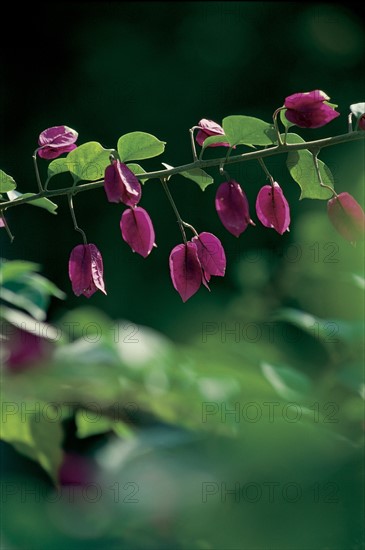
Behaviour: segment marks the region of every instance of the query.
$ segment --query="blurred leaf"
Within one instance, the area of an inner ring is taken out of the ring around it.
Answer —
[[[50,412],[50,407],[46,402],[34,401],[30,399],[18,402],[12,398],[7,401],[7,397],[3,402],[1,421],[1,439],[11,444],[15,449],[33,460],[37,461],[57,484],[58,470],[62,460],[63,452],[61,447],[63,438],[63,433],[60,421],[54,419]],[[50,416],[48,419],[47,410]]]
[[[261,369],[265,377],[272,386],[281,397],[289,401],[298,400],[308,395],[311,388],[310,379],[304,374],[294,369],[288,367],[273,365],[266,362],[261,363]]]
[[[317,199],[325,200],[331,198],[332,194],[329,190],[320,186],[314,163],[313,156],[308,150],[292,151],[288,155],[287,162],[287,166],[292,177],[300,186],[301,190],[300,200],[304,198]],[[322,161],[318,160],[319,168],[322,178],[323,183],[334,188],[334,178],[329,168]],[[287,135],[287,144],[300,143],[305,142],[300,136],[291,133]]]
[[[75,415],[75,419],[77,430],[77,437],[84,438],[94,435],[106,433],[113,430],[118,436],[127,438],[133,435],[132,429],[125,423],[119,420],[115,420],[106,416],[99,414],[96,416],[94,412],[90,413],[84,410],[78,410]],[[96,409],[96,413],[100,412]]]
[[[110,161],[109,156],[115,150],[103,148],[99,142],[87,142],[70,152],[65,159],[69,170],[76,180],[92,181],[100,179],[104,177],[105,168],[109,165]]]
[[[40,334],[52,341],[56,341],[59,336],[59,332],[56,328],[49,324],[36,320],[32,317],[21,311],[16,310],[2,305],[0,308],[0,318],[4,319],[16,327],[28,332]]]
[[[55,212],[58,207],[59,206],[46,198],[41,198],[25,204],[27,204],[45,209],[49,212],[53,214],[58,214]],[[7,193],[10,201],[15,201],[20,198],[27,198],[35,195],[35,193],[27,193],[23,194],[19,192],[15,191],[11,191]]]
[[[274,126],[254,117],[236,115],[238,116],[229,116],[223,119],[222,125],[225,133],[231,146],[240,144],[253,145],[274,145],[277,141],[276,132]]]
[[[214,183],[214,179],[207,173],[203,170],[199,168],[196,168],[191,170],[182,172],[178,175],[184,176],[183,177],[191,180],[198,184],[202,191],[204,191],[208,185]]]
[[[157,156],[163,153],[165,148],[166,143],[161,141],[154,136],[148,133],[135,131],[124,135],[119,138],[117,147],[121,162],[125,162],[131,160],[138,160],[150,158]]]
[[[143,174],[147,172],[138,164],[134,163],[130,163],[126,165],[128,166],[128,168],[137,176],[141,174]],[[138,177],[139,181],[143,184],[144,183],[149,179],[147,178],[142,178]]]
[[[1,291],[1,298],[5,301],[11,304],[16,307],[23,309],[28,312],[31,316],[40,321],[46,319],[46,314],[43,308],[38,306],[32,298],[35,296],[28,297],[26,293],[21,291],[19,292],[14,292],[11,290],[3,287]]]
[[[5,260],[1,260],[0,265],[0,283],[3,284],[9,281],[17,279],[21,276],[25,274],[30,272],[39,271],[40,267],[39,264],[34,263],[20,260],[11,261]]]
[[[0,170],[0,193],[4,193],[12,190],[16,188],[16,184],[13,178],[5,173],[4,171]]]

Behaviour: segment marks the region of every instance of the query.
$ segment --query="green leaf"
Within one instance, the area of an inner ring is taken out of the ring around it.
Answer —
[[[274,389],[275,389],[279,396],[290,401],[294,400],[298,400],[307,394],[308,394],[311,387],[310,379],[304,374],[291,368],[284,366],[278,366],[263,362],[261,365],[261,369],[264,376]]]
[[[254,117],[236,115],[238,116],[229,116],[223,119],[222,125],[225,133],[231,146],[240,144],[251,145],[274,145],[277,141],[276,132],[274,126]]]
[[[295,125],[289,121],[286,117],[285,115],[286,109],[280,111],[280,119],[282,123],[287,129],[293,126]]]
[[[198,184],[202,191],[204,191],[208,185],[213,184],[214,180],[210,175],[203,170],[199,168],[197,168],[187,171],[181,172],[178,174],[188,179],[193,181]]]
[[[138,164],[134,163],[130,163],[126,165],[128,166],[128,168],[137,176],[141,174],[143,174],[147,172]],[[149,179],[147,178],[138,178],[139,180],[142,184],[146,182]]]
[[[301,189],[300,199],[307,198],[325,200],[331,198],[332,194],[331,191],[320,186],[314,164],[313,155],[307,150],[294,151],[289,153],[287,159],[287,166],[292,177],[298,184]],[[334,188],[334,179],[329,167],[319,160],[319,169],[323,183]],[[287,134],[287,144],[306,142],[301,137],[295,134]]]
[[[54,160],[48,165],[48,169],[47,174],[49,179],[59,174],[64,173],[69,171],[69,167],[67,162],[67,158],[66,157],[64,158],[58,158]]]
[[[138,160],[156,157],[164,152],[166,142],[163,142],[154,136],[148,133],[135,131],[124,135],[119,138],[117,148],[121,162],[125,162],[131,160]]]
[[[0,269],[0,283],[3,284],[9,281],[17,279],[21,276],[27,273],[37,271],[40,269],[40,266],[36,263],[24,261],[13,261],[1,260]]]
[[[29,205],[39,207],[44,209],[53,214],[57,214],[56,210],[59,206],[46,198],[40,198],[28,203]],[[27,193],[23,194],[17,191],[11,191],[7,193],[9,200],[14,201],[21,198],[26,198],[31,197],[35,195],[35,193]]]
[[[202,149],[204,150],[207,147],[212,144],[218,143],[222,143],[229,142],[227,136],[223,135],[215,135],[213,136],[209,136],[209,137],[205,139]]]
[[[0,309],[0,318],[4,319],[13,325],[19,327],[23,330],[34,334],[35,332],[40,335],[43,335],[51,341],[55,341],[59,339],[59,331],[53,326],[43,322],[37,321],[25,313],[21,311],[7,307],[2,305]]]
[[[61,464],[63,455],[62,447],[63,435],[61,424],[51,412],[51,406],[44,402],[28,400],[19,402],[14,399],[3,400],[1,423],[1,439],[9,443],[19,452],[33,460],[37,461],[50,476],[56,484],[58,480],[58,470]]]
[[[103,178],[105,169],[110,162],[109,156],[115,149],[104,149],[99,142],[87,142],[70,152],[65,159],[69,170],[73,176],[75,180],[94,181]]]
[[[1,299],[11,304],[16,307],[23,309],[29,313],[33,317],[37,320],[42,321],[46,318],[46,314],[44,308],[37,306],[34,295],[32,296],[28,296],[24,289],[20,289],[20,291],[14,292],[13,290],[3,287],[1,290]]]
[[[13,178],[5,173],[4,171],[0,170],[0,193],[4,193],[12,190],[16,188],[16,184]]]

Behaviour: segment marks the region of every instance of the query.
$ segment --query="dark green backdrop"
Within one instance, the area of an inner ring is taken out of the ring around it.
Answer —
[[[37,190],[30,159],[40,132],[47,127],[66,123],[79,132],[79,144],[93,139],[111,148],[121,134],[136,130],[149,132],[167,142],[165,156],[142,163],[145,168],[161,168],[160,160],[176,165],[191,160],[188,129],[204,116],[220,122],[225,115],[238,114],[257,116],[269,121],[273,110],[283,104],[284,97],[295,92],[322,89],[329,94],[343,115],[328,126],[315,131],[301,131],[305,140],[346,131],[348,104],[363,100],[362,58],[364,47],[361,25],[356,9],[348,5],[289,2],[94,2],[35,4],[28,27],[17,29],[18,6],[9,6],[13,31],[3,43],[1,96],[3,125],[0,167],[14,176],[21,192]],[[212,231],[220,237],[227,250],[228,264],[226,279],[215,281],[210,294],[204,289],[184,306],[171,284],[168,271],[168,254],[181,237],[170,207],[157,181],[151,181],[145,186],[142,205],[149,210],[155,226],[158,247],[147,260],[133,254],[121,238],[118,223],[123,206],[109,204],[102,189],[78,196],[75,205],[79,223],[103,253],[108,296],[95,295],[90,302],[113,316],[156,327],[181,341],[191,333],[189,326],[218,313],[236,292],[238,260],[252,247],[275,249],[290,244],[291,235],[279,236],[257,224],[256,228],[249,227],[238,241],[221,226],[214,209],[214,196],[219,175],[213,170],[217,182],[203,193],[193,183],[176,176],[171,188],[184,218],[200,230]],[[43,264],[43,273],[69,294],[67,304],[53,304],[51,311],[53,317],[87,300],[72,297],[67,272],[69,252],[79,241],[79,235],[74,232],[65,200],[60,199],[58,216],[26,206],[9,211],[8,220],[17,239],[11,247],[3,234],[2,255],[10,259],[23,258]],[[298,201],[299,189],[286,173],[284,158],[274,158],[269,165],[291,203],[293,224],[308,210],[325,212],[325,204],[318,201]],[[345,177],[344,170],[351,165],[361,146],[350,144],[341,148],[345,165],[338,163],[338,150],[326,151],[322,157],[329,163],[336,176],[339,190],[350,190],[359,199],[354,181]],[[265,179],[259,165],[235,166],[231,171],[247,192],[254,216],[254,199]],[[47,163],[40,161],[43,174]]]

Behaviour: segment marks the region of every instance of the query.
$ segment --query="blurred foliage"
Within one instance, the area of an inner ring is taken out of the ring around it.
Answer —
[[[222,549],[359,550],[363,540],[363,429],[364,425],[363,332],[364,281],[363,247],[351,248],[328,224],[325,201],[299,200],[300,190],[288,173],[284,157],[268,159],[267,165],[290,202],[292,217],[291,231],[282,237],[258,224],[236,239],[224,231],[214,210],[215,184],[203,192],[192,182],[176,176],[171,189],[184,218],[200,230],[217,234],[227,252],[227,274],[209,293],[203,289],[184,305],[169,280],[167,255],[181,238],[172,212],[157,181],[146,182],[142,203],[154,221],[158,247],[147,260],[132,255],[119,233],[120,205],[108,204],[101,189],[74,199],[78,222],[103,253],[108,297],[95,295],[89,303],[71,296],[66,266],[71,248],[80,242],[73,229],[65,200],[59,200],[58,216],[25,206],[9,210],[8,221],[16,238],[12,246],[2,234],[1,256],[18,261],[2,263],[1,335],[3,423],[2,464],[2,539],[6,548],[69,549]],[[365,46],[358,11],[350,5],[289,2],[59,3],[34,5],[34,19],[22,32],[23,50],[5,41],[2,60],[2,169],[14,178],[23,192],[37,191],[30,158],[42,129],[66,123],[79,132],[81,142],[96,140],[108,149],[125,132],[144,131],[166,140],[166,161],[175,166],[191,159],[188,129],[204,117],[219,121],[230,115],[254,116],[269,121],[273,111],[292,92],[324,89],[343,115],[324,128],[299,132],[305,140],[346,132],[348,105],[363,100],[362,61]],[[363,202],[363,145],[355,142],[322,151],[321,158],[330,167],[337,191],[348,191]],[[258,162],[233,166],[230,175],[242,184],[253,207],[258,189],[266,182]],[[76,454],[86,460],[81,475],[66,471],[67,458]],[[143,162],[145,170],[162,168],[157,158]],[[211,172],[216,184],[221,181],[217,169]]]

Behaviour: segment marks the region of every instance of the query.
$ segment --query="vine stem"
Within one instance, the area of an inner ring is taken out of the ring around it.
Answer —
[[[182,219],[175,202],[168,187],[167,182],[165,178],[162,178],[161,180],[164,190],[173,209],[177,219],[182,235],[184,243],[185,245],[187,242],[187,240],[185,231],[184,226],[189,226],[189,224],[186,224]]]
[[[204,169],[216,166],[225,165],[267,158],[268,157],[306,149],[318,150],[335,145],[365,138],[365,131],[360,130],[318,140],[293,144],[283,144],[263,149],[232,156],[228,158],[223,157],[205,160],[197,160],[191,163],[168,169],[143,173],[142,178],[149,179],[157,178],[165,181],[169,176],[198,168]],[[4,211],[9,208],[23,204],[30,203],[41,198],[50,198],[70,194],[70,188],[62,188],[64,189],[43,190],[33,196],[6,201],[0,203],[0,212]],[[73,195],[82,192],[100,188],[104,185],[104,180],[102,179],[93,182],[79,185],[73,190]]]
[[[87,239],[84,231],[78,226],[75,214],[73,202],[73,193],[68,193],[68,202],[71,215],[73,221],[74,229],[80,233],[81,233],[85,246],[87,243]]]
[[[328,185],[323,183],[322,178],[319,167],[318,159],[319,149],[312,151],[312,156],[314,163],[315,168],[319,182],[320,186],[329,190],[332,192],[333,196],[338,196],[336,192],[332,187]]]
[[[36,149],[32,155],[34,166],[38,188],[40,193],[43,192],[43,188],[39,172],[37,161],[37,153],[39,149]]]
[[[274,181],[274,179],[272,175],[271,175],[264,162],[261,157],[258,160],[262,168],[270,182],[270,183],[273,187]]]
[[[9,237],[11,243],[12,243],[14,239],[14,235],[12,234],[10,229],[4,216],[2,214],[0,217],[3,222],[5,229]]]

